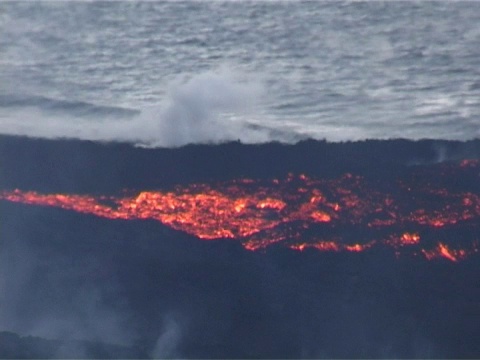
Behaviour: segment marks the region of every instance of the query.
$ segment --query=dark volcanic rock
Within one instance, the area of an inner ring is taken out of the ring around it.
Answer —
[[[0,358],[93,357],[100,358],[165,357],[226,358],[346,358],[479,357],[480,265],[478,254],[457,263],[442,259],[427,262],[422,256],[396,258],[391,251],[379,247],[362,253],[322,253],[313,249],[297,252],[281,246],[271,246],[266,251],[249,252],[239,242],[230,240],[204,241],[151,220],[114,220],[53,208],[0,201],[0,269],[4,282],[0,282],[0,320],[3,327],[23,335],[42,332],[41,324],[49,324],[59,340],[47,340],[4,332],[0,333]],[[103,194],[117,194],[124,189],[142,189],[167,188],[177,184],[232,179],[240,177],[263,178],[281,177],[291,172],[334,178],[348,171],[368,177],[390,179],[414,164],[437,162],[440,155],[452,160],[480,157],[480,142],[412,141],[398,140],[335,144],[309,141],[293,145],[270,144],[253,146],[234,143],[215,146],[189,146],[177,149],[142,149],[123,144],[103,144],[63,140],[53,141],[0,137],[0,183],[3,190],[18,188],[48,193],[61,192]],[[454,186],[478,193],[478,182],[469,177]],[[441,236],[472,236],[448,229]],[[357,228],[344,228],[348,236],[356,237]],[[106,343],[123,343],[125,338],[132,347],[123,347]],[[66,331],[57,322],[61,318]]]
[[[2,331],[0,334],[0,358],[4,359],[8,358],[25,359],[76,358],[114,359],[123,358],[125,359],[146,358],[146,354],[138,349],[115,345],[96,342],[80,341],[71,341],[47,340],[39,337],[27,336],[22,337],[15,333]]]

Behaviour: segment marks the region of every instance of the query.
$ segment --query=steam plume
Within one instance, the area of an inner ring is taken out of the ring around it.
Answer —
[[[239,140],[249,143],[270,140],[268,132],[258,128],[249,127],[244,117],[254,113],[259,105],[259,100],[264,92],[261,82],[250,77],[223,68],[198,74],[188,79],[184,77],[175,79],[168,87],[167,96],[159,105],[142,110],[139,115],[134,115],[129,118],[119,118],[115,112],[87,117],[79,117],[72,114],[57,113],[35,107],[23,107],[7,113],[0,124],[0,133],[12,135],[21,135],[46,138],[73,138],[98,141],[126,141],[148,146],[163,147],[176,147],[191,143],[215,143],[234,140]]]

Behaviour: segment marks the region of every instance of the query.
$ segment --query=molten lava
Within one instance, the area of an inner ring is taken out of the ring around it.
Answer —
[[[390,191],[379,191],[381,187],[374,181],[350,174],[346,174],[338,179],[318,179],[303,175],[265,181],[246,179],[214,184],[192,184],[188,186],[178,186],[170,191],[143,191],[132,197],[99,197],[69,194],[42,194],[32,191],[5,191],[0,194],[0,199],[27,204],[57,207],[111,219],[154,219],[166,225],[206,240],[223,239],[237,239],[248,250],[263,249],[276,243],[280,243],[292,249],[302,251],[309,248],[321,251],[341,251],[360,252],[381,245],[388,245],[399,255],[407,251],[415,255],[422,255],[429,260],[441,257],[453,261],[458,261],[478,251],[478,227],[480,215],[480,197],[475,192],[450,190],[446,184],[460,171],[478,172],[479,162],[475,160],[464,160],[458,164],[441,166],[432,178],[421,172],[388,185]],[[424,233],[461,225],[473,229],[473,236],[469,245],[460,249],[444,242],[455,239],[423,244]]]

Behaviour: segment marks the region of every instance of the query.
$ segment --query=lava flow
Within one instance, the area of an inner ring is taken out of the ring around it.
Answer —
[[[421,168],[397,179],[392,183],[384,184],[347,173],[338,179],[320,179],[303,175],[295,176],[291,174],[284,179],[262,180],[243,179],[213,184],[193,184],[186,186],[178,186],[169,191],[144,191],[130,197],[99,197],[69,194],[42,194],[32,191],[13,190],[0,193],[0,199],[32,205],[52,206],[112,219],[152,219],[205,240],[224,239],[238,239],[247,250],[263,249],[274,244],[280,244],[299,251],[314,249],[321,251],[341,251],[360,252],[381,246],[392,248],[397,256],[407,253],[429,259],[442,258],[454,261],[460,260],[478,251],[480,207],[480,197],[475,192],[455,190],[455,177],[465,171],[477,178],[480,162],[476,160],[466,160],[456,164],[441,164],[433,167]]]

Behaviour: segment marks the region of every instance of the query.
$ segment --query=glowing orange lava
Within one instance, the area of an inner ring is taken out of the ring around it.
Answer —
[[[361,177],[347,174],[337,179],[315,179],[302,174],[298,176],[290,175],[284,179],[265,181],[246,179],[214,184],[194,184],[187,186],[178,186],[170,191],[143,191],[132,197],[99,197],[69,194],[42,194],[32,191],[5,191],[0,194],[0,199],[27,204],[59,207],[64,209],[111,219],[153,219],[173,228],[207,240],[222,239],[237,239],[248,250],[263,249],[276,243],[281,243],[294,250],[303,251],[309,248],[321,251],[339,251],[362,252],[375,246],[386,245],[395,248],[398,254],[406,248],[412,248],[413,253],[423,254],[426,259],[443,258],[456,262],[477,251],[477,246],[455,250],[445,243],[439,242],[428,248],[422,248],[422,237],[420,232],[403,230],[421,227],[439,229],[467,222],[478,221],[480,217],[480,196],[471,192],[456,192],[426,184],[400,182],[390,185],[395,192],[389,193],[377,191],[375,185]],[[479,162],[472,160],[463,160],[457,168],[479,168]],[[369,229],[374,232],[368,236],[355,233],[359,229]]]
[[[442,257],[455,262],[459,260],[463,259],[468,255],[467,251],[463,249],[457,250],[450,249],[448,246],[440,242],[435,249],[429,250],[422,250],[423,253],[428,260]],[[474,252],[478,252],[478,248],[476,246],[473,250]]]

